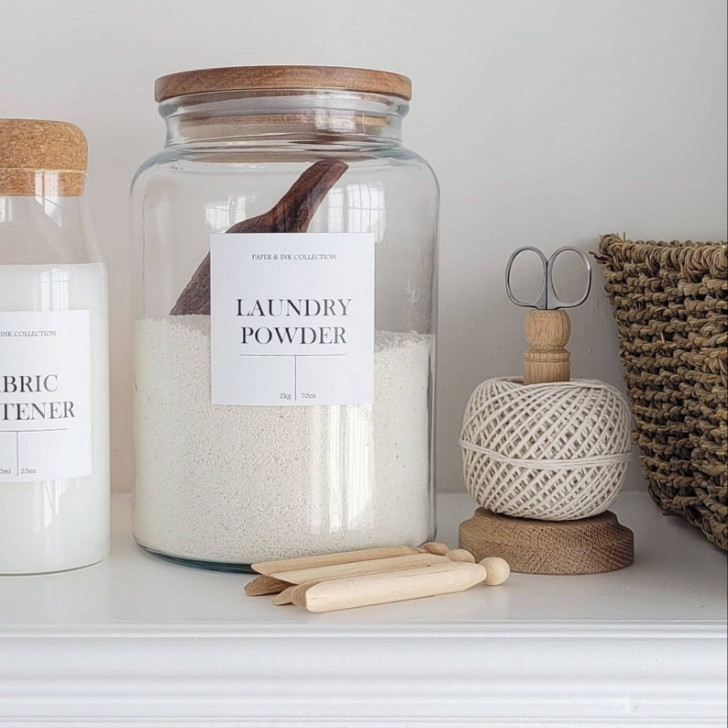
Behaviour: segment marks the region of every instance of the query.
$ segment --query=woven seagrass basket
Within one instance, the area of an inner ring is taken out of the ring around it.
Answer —
[[[613,304],[619,332],[620,355],[623,363],[634,422],[634,438],[640,447],[642,467],[652,496],[665,512],[680,514],[720,548],[728,550],[728,457],[728,405],[728,268],[725,243],[629,241],[613,235],[602,236],[598,259],[604,266],[607,295]]]

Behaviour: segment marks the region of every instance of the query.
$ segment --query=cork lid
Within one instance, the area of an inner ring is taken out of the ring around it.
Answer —
[[[0,194],[11,195],[23,195],[52,194],[74,196],[82,194],[85,184],[84,172],[87,168],[88,151],[86,137],[78,127],[68,122],[28,119],[0,119]]]
[[[159,102],[176,97],[202,93],[223,91],[328,89],[345,90],[357,92],[385,94],[410,100],[412,91],[411,80],[403,75],[382,71],[356,68],[329,66],[282,66],[252,66],[205,69],[177,73],[161,77],[155,81],[155,100]]]
[[[87,167],[87,141],[82,131],[75,125],[67,122],[24,119],[0,119],[0,168],[61,170],[68,171],[85,171]]]

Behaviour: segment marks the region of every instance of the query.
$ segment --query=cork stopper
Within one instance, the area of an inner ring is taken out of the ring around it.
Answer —
[[[15,196],[80,196],[84,190],[88,155],[86,138],[81,130],[71,123],[56,121],[21,119],[0,119],[0,195]]]

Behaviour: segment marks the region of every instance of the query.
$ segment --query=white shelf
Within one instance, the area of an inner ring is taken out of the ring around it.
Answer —
[[[462,594],[317,616],[292,607],[274,608],[268,598],[247,599],[241,589],[249,577],[190,569],[153,558],[135,547],[130,534],[130,497],[115,495],[113,557],[97,566],[56,575],[0,578],[0,725],[18,727],[152,726],[168,728],[249,726],[353,728],[358,727],[541,725],[726,726],[726,556],[680,519],[662,515],[643,493],[624,493],[615,509],[623,523],[636,531],[636,562],[625,570],[597,576],[545,577],[514,574],[502,588],[478,587]],[[440,500],[441,538],[455,544],[457,524],[472,514],[474,503],[465,495],[445,495]]]

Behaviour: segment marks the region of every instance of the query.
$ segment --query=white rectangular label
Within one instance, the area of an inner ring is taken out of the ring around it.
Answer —
[[[46,312],[0,312],[0,483],[39,481],[89,476],[91,472],[90,369],[90,327],[88,310]]]
[[[294,406],[371,403],[373,394],[374,318],[374,234],[365,233],[328,234],[306,233],[265,233],[261,234],[212,234],[211,239],[211,360],[213,404]]]

